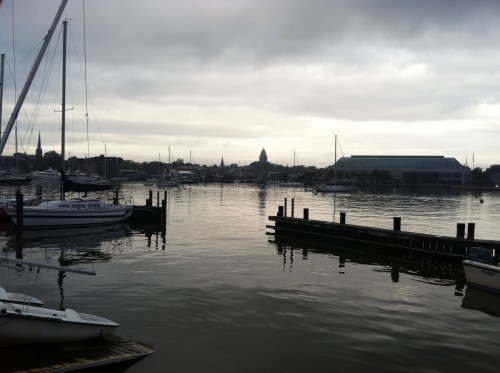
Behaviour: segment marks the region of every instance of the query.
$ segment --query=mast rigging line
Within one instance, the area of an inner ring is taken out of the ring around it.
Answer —
[[[58,10],[50,28],[45,37],[44,42],[40,51],[37,57],[21,93],[5,129],[4,133],[0,141],[0,155],[2,154],[11,131],[15,123],[23,103],[25,99],[35,75],[37,71],[44,54],[49,44],[55,29],[60,19],[68,0],[62,0]]]

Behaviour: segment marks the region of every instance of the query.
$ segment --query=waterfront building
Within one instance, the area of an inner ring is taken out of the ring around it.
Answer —
[[[469,169],[461,164],[454,158],[450,158],[442,156],[392,156],[358,155],[360,156],[343,157],[339,159],[333,167],[337,174],[343,175],[344,179],[347,173],[359,183],[393,184],[410,185],[462,185],[468,180],[469,174]]]

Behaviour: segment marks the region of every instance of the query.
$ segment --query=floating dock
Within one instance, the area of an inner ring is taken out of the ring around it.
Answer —
[[[3,346],[0,356],[0,371],[13,373],[44,372],[68,372],[77,370],[107,366],[113,364],[133,364],[154,352],[153,346],[150,344],[124,339],[118,336],[84,342],[67,344],[55,344],[12,346]]]
[[[303,218],[286,217],[286,209],[280,206],[277,216],[269,216],[269,220],[275,222],[275,226],[269,225],[265,226],[274,230],[276,235],[291,236],[326,241],[339,241],[345,244],[360,245],[374,250],[411,251],[426,255],[460,261],[467,258],[469,248],[480,246],[491,250],[496,260],[500,260],[500,241],[474,239],[474,224],[469,222],[467,238],[465,238],[465,224],[457,223],[457,237],[450,237],[401,231],[401,218],[394,217],[394,230],[353,225],[345,223],[346,218],[345,213],[341,213],[340,223],[315,220],[309,220],[309,210],[305,208]]]

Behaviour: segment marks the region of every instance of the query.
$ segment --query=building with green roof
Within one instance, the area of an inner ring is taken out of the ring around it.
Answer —
[[[343,179],[348,174],[354,179],[361,183],[368,182],[382,184],[423,185],[463,185],[469,176],[469,169],[461,164],[454,158],[449,158],[442,156],[384,156],[358,155],[360,156],[343,157],[339,159],[333,167],[339,175],[343,175]]]

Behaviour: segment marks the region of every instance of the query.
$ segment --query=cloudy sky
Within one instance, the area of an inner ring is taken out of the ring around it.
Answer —
[[[67,152],[77,156],[106,154],[139,161],[168,160],[170,147],[172,157],[201,164],[236,163],[244,165],[256,160],[264,147],[270,162],[293,165],[295,153],[297,163],[324,167],[334,161],[334,136],[338,134],[343,155],[443,155],[467,164],[483,168],[500,163],[500,1],[438,0],[150,0],[146,1],[116,0],[70,0],[62,17],[70,19],[68,107],[75,108],[67,113]],[[7,121],[14,105],[13,74],[20,90],[59,5],[59,0],[21,0],[3,0],[0,4],[0,52],[7,55],[2,129]],[[19,139],[24,152],[34,153],[39,130],[44,151],[60,149],[60,102],[60,57],[55,50],[59,29],[19,118]],[[83,7],[85,11],[89,130],[87,146],[84,91]],[[40,88],[44,71],[51,72],[45,89]],[[3,154],[13,153],[14,142],[12,137]],[[34,103],[41,97],[42,105],[34,110]]]

